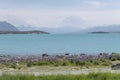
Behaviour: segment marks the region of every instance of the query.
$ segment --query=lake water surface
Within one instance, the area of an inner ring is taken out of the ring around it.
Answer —
[[[69,53],[73,54],[86,53],[90,54],[94,53],[107,52],[109,53],[114,52],[120,52],[120,35],[119,33],[101,34],[94,34],[87,33],[83,34],[51,34],[47,35],[35,34],[12,34],[0,35],[0,54],[15,54],[19,55],[23,54],[25,55],[32,54],[41,54],[45,53],[52,54]]]

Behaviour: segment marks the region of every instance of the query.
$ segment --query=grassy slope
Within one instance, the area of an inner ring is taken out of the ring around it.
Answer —
[[[120,80],[120,74],[106,73],[91,73],[87,75],[80,74],[82,75],[57,75],[45,76],[41,76],[27,75],[5,75],[5,74],[0,77],[0,80]]]

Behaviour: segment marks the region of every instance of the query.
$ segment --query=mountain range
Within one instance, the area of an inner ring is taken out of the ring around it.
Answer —
[[[19,31],[15,26],[5,21],[1,21],[0,24],[0,31]]]
[[[119,25],[114,25],[102,26],[98,26],[86,29],[85,29],[80,32],[112,32],[110,33],[115,32],[120,32],[120,25],[118,24]]]
[[[29,26],[25,27],[27,26],[22,26],[17,28],[22,31],[36,30],[40,30],[45,31],[52,33],[71,33],[76,31],[80,31],[79,30],[73,27],[68,26],[64,27],[52,28],[43,27]]]
[[[118,24],[119,25],[115,25],[101,26],[96,26],[91,28],[81,29],[77,29],[73,27],[69,27],[68,25],[68,27],[64,27],[52,28],[41,28],[33,26],[25,27],[26,26],[18,27],[19,30],[41,30],[46,31],[52,33],[82,33],[86,32],[84,33],[91,32],[120,32],[120,25]]]
[[[0,24],[0,34],[49,34],[49,32],[48,32],[37,30],[23,31],[19,30],[18,28],[11,24],[5,21],[1,21]]]
[[[44,31],[52,33],[73,33],[88,32],[120,32],[120,24],[116,25],[102,26],[98,26],[90,28],[80,30],[73,27],[68,26],[66,27],[51,28],[46,28],[42,27],[41,29],[41,27],[31,26],[24,26],[16,27],[13,25],[5,21],[1,21],[0,24],[0,31],[33,31],[33,32],[37,31],[38,32],[39,31],[44,32]]]

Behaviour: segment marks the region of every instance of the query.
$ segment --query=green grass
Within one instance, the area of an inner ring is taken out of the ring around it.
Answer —
[[[17,75],[10,75],[2,74],[4,75],[0,76],[0,80],[120,80],[120,74],[110,73],[91,73],[87,75],[83,74],[79,75],[56,75],[42,76],[27,75],[19,75],[21,74]]]
[[[38,61],[27,63],[29,62],[22,62],[18,64],[20,65],[18,65],[15,63],[10,62],[12,63],[1,64],[0,62],[0,69],[3,69],[4,67],[8,68],[21,69],[25,67],[28,68],[26,67],[40,66],[56,66],[54,67],[59,66],[77,66],[84,67],[82,66],[86,67],[99,66],[111,66],[112,64],[113,63],[109,60],[105,59],[90,61],[89,60],[87,61],[72,61],[64,59],[60,59],[62,60],[54,61]]]
[[[86,61],[80,61],[76,62],[76,61],[71,62],[70,60],[62,59],[64,60],[54,61],[40,61],[34,62],[30,64],[27,64],[27,67],[36,66],[43,66],[47,65],[56,66],[110,66],[111,65],[111,61],[106,59],[100,60],[88,61],[90,60]]]

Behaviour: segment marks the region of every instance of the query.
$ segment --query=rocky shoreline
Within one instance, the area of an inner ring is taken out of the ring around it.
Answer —
[[[47,55],[49,54],[35,55],[18,56],[10,55],[0,55],[0,68],[5,67],[19,69],[23,68],[21,67],[24,66],[28,67],[37,66],[48,66],[46,65],[50,66],[48,65],[52,66],[50,65],[55,66],[83,66],[87,67],[92,66],[108,66],[112,65],[112,62],[115,61],[120,61],[120,54],[118,53],[106,54],[108,53],[93,54],[95,55],[88,54],[90,55],[86,54],[72,55],[71,55],[68,53],[67,53],[63,55]]]
[[[116,64],[120,63],[120,54],[118,53],[114,53],[110,54],[106,53],[94,54],[85,54],[71,55],[68,53],[67,53],[63,55],[50,55],[46,54],[38,55],[2,55],[1,53],[0,58],[0,75],[8,73],[6,74],[33,74],[37,76],[40,75],[58,75],[60,74],[65,75],[72,74],[76,75],[81,74],[85,74],[101,72],[107,72],[116,73],[120,73],[120,69],[116,70],[112,69],[111,66]]]

